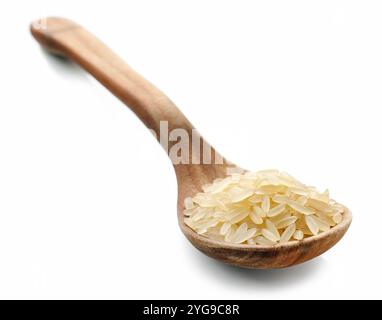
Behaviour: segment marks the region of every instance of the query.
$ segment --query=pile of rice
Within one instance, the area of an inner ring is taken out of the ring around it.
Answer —
[[[332,227],[341,222],[344,211],[344,207],[330,199],[328,190],[322,193],[318,192],[316,188],[304,185],[286,173],[275,170],[266,170],[257,172],[235,173],[223,179],[217,179],[212,184],[203,186],[203,192],[197,194],[192,198],[186,198],[184,202],[185,223],[197,233],[212,239],[238,244],[261,245],[272,246],[278,243],[299,240],[327,231]]]

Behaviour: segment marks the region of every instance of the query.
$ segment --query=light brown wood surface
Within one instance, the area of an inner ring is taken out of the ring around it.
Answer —
[[[159,138],[159,127],[160,121],[168,121],[169,130],[180,128],[186,130],[191,137],[193,126],[171,100],[158,89],[133,70],[118,56],[114,53],[99,40],[79,25],[67,19],[51,17],[46,19],[44,24],[31,24],[31,31],[36,40],[44,47],[53,53],[64,56],[74,61],[85,69],[132,110],[148,128],[154,130]],[[280,268],[294,265],[311,259],[323,253],[337,243],[347,231],[352,219],[350,211],[346,209],[342,222],[325,233],[299,241],[295,241],[271,247],[252,245],[243,245],[233,244],[212,240],[197,234],[184,224],[183,203],[185,198],[201,191],[201,186],[211,182],[215,179],[226,176],[226,167],[233,165],[228,163],[204,165],[192,164],[200,156],[190,152],[189,159],[190,164],[182,164],[174,165],[178,183],[178,219],[181,230],[192,244],[206,255],[226,263],[248,268]],[[212,159],[216,153],[212,147]],[[212,123],[219,120],[211,119]]]

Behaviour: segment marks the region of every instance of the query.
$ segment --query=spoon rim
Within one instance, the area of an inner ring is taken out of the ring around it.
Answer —
[[[186,236],[190,236],[196,240],[200,241],[211,247],[237,250],[254,251],[272,251],[295,248],[295,247],[319,241],[339,232],[343,231],[344,235],[352,222],[352,214],[350,210],[346,207],[342,205],[344,208],[343,218],[341,222],[333,227],[330,228],[330,230],[323,232],[315,236],[310,236],[301,240],[297,240],[289,241],[285,243],[278,243],[271,246],[247,244],[238,244],[221,241],[212,239],[204,236],[197,233],[184,223],[184,215],[182,215],[181,223],[180,223],[182,231],[184,232]]]

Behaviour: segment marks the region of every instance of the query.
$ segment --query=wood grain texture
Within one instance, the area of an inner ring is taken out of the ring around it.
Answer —
[[[53,53],[64,56],[76,62],[91,74],[132,110],[148,128],[154,130],[159,138],[160,126],[160,121],[168,121],[169,131],[180,128],[187,131],[191,137],[192,125],[170,99],[149,82],[129,67],[126,63],[99,40],[79,25],[69,20],[61,18],[47,18],[45,26],[41,28],[31,23],[31,31],[36,40],[44,47]],[[332,247],[341,239],[349,227],[352,219],[350,211],[346,210],[343,221],[329,231],[302,241],[295,241],[271,247],[251,245],[230,244],[209,239],[197,234],[184,224],[183,203],[185,198],[201,191],[202,185],[212,182],[214,179],[226,176],[226,168],[233,165],[224,160],[223,164],[200,165],[194,164],[182,164],[174,165],[178,183],[178,220],[181,229],[190,242],[199,250],[209,256],[223,262],[246,268],[281,268],[297,264],[316,257]],[[189,152],[190,163],[200,156]],[[204,144],[209,148],[209,144],[201,137]],[[212,147],[212,158],[216,152]]]

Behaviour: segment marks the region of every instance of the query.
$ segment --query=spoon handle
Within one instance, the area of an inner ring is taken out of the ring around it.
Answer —
[[[91,74],[109,90],[130,108],[142,121],[148,128],[154,130],[159,138],[160,128],[160,121],[167,121],[169,131],[176,128],[184,129],[191,133],[192,126],[182,113],[167,96],[131,68],[117,55],[102,42],[86,30],[79,25],[67,19],[51,17],[53,18],[45,18],[42,23],[32,23],[31,28],[31,33],[40,44],[51,52],[65,57],[71,59],[81,66]]]

